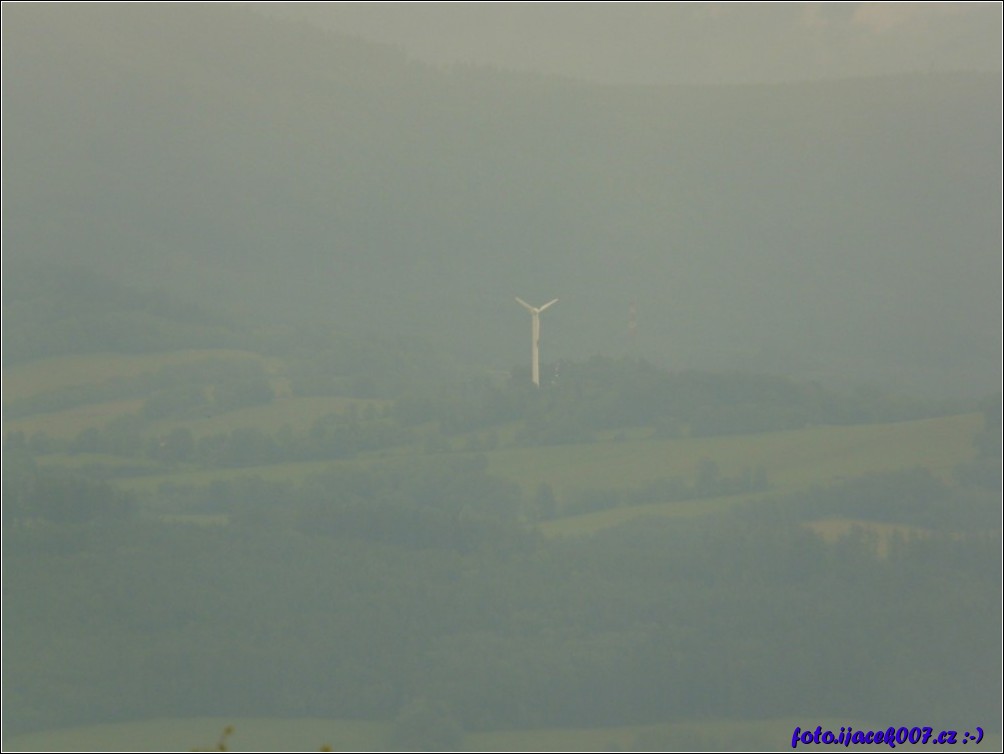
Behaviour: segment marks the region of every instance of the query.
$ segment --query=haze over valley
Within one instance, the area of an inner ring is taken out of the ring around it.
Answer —
[[[188,749],[215,744],[252,749],[765,750],[789,746],[794,729],[931,725],[983,731],[1000,746],[1001,92],[999,16],[979,4],[808,6],[685,5],[399,6],[388,4],[6,4],[3,9],[3,749]],[[540,312],[539,387],[531,379],[531,317],[517,298]]]

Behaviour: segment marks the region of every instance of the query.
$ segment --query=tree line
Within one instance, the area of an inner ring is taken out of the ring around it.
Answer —
[[[834,716],[865,720],[922,716],[999,722],[999,535],[979,528],[929,530],[923,537],[907,534],[882,555],[865,530],[854,531],[828,544],[803,524],[810,516],[795,499],[705,517],[635,521],[585,537],[544,540],[515,522],[516,494],[486,477],[483,469],[449,467],[371,478],[364,474],[338,474],[270,502],[240,504],[230,526],[170,524],[140,518],[42,521],[32,526],[4,527],[4,647],[18,649],[5,657],[5,723],[22,730],[86,722],[173,716],[310,716],[398,720],[400,735],[435,720],[445,731],[628,725],[698,719]],[[849,505],[867,488],[876,499],[910,501],[923,491],[932,506],[954,509],[958,500],[932,482],[921,491],[919,478],[894,476],[847,485],[830,496]]]

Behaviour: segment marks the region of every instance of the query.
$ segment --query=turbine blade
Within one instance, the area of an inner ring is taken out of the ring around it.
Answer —
[[[518,297],[516,297],[516,301],[532,313],[535,309],[529,304]]]
[[[556,298],[549,302],[539,307],[538,312],[542,312],[543,311],[554,304],[558,302],[559,299]]]

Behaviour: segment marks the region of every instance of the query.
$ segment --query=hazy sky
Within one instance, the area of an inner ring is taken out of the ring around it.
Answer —
[[[261,11],[297,17],[323,27],[400,47],[416,59],[439,64],[464,62],[551,73],[610,83],[737,83],[798,80],[923,71],[1001,70],[1002,3],[618,3],[259,3],[252,6]]]

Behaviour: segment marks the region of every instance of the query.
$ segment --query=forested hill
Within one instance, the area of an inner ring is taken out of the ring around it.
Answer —
[[[1000,378],[1000,77],[980,74],[925,75],[794,85],[727,87],[610,87],[481,69],[435,69],[411,62],[400,52],[227,6],[23,5],[4,8],[4,332],[6,360],[85,350],[116,350],[220,344],[228,328],[308,322],[335,332],[422,340],[466,363],[507,368],[525,357],[528,324],[513,295],[535,302],[561,297],[544,319],[544,359],[634,352],[678,368],[738,368],[802,376],[864,380],[931,393],[976,394],[996,389]],[[70,263],[96,280],[67,299],[51,280]],[[626,338],[631,302],[637,311],[637,341]]]

